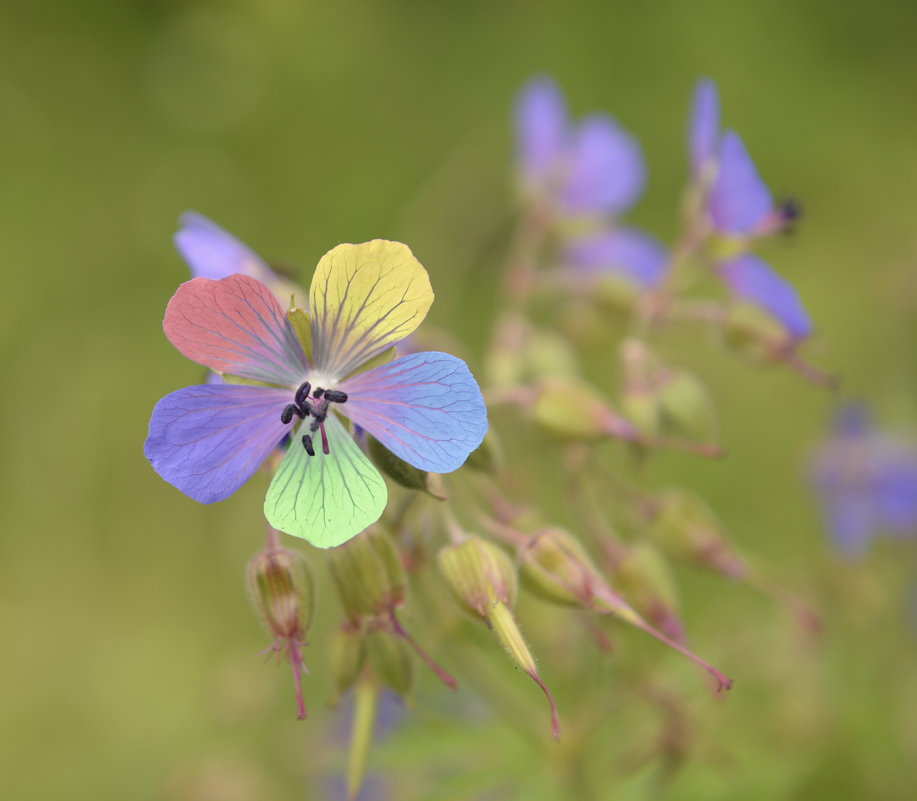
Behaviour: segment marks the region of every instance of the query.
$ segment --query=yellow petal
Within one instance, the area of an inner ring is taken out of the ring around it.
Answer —
[[[426,271],[404,244],[383,240],[375,240],[361,244],[342,244],[329,251],[319,262],[311,285],[310,304],[314,372],[324,375],[331,381],[341,379],[365,362],[413,332],[424,319],[433,301],[433,293]]]

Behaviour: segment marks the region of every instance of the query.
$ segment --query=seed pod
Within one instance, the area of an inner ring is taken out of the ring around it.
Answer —
[[[533,421],[548,434],[562,439],[586,441],[593,441],[606,436],[621,436],[625,438],[632,432],[632,426],[615,414],[601,394],[591,385],[583,381],[557,379],[544,382],[540,387],[533,409]]]
[[[401,607],[405,601],[406,585],[404,571],[394,544],[389,536],[377,527],[371,527],[345,544],[329,550],[329,568],[340,598],[349,620],[357,625],[363,617],[383,615]]]
[[[345,624],[332,635],[328,651],[330,671],[338,697],[352,687],[359,677],[365,663],[366,655],[363,633],[349,624]]]
[[[252,602],[268,631],[277,639],[293,640],[302,643],[311,624],[314,610],[314,587],[311,572],[305,557],[298,552],[275,548],[261,551],[253,557],[248,566],[247,577]]]
[[[509,556],[497,546],[479,537],[473,536],[460,544],[447,547],[440,551],[438,558],[439,569],[461,606],[470,613],[486,618],[489,609],[499,602],[514,606],[517,593],[517,580],[515,568]]]
[[[416,677],[415,665],[412,656],[410,647],[405,640],[394,635],[391,631],[384,628],[377,628],[368,632],[365,636],[366,664],[381,683],[400,696],[407,697],[412,691]]]

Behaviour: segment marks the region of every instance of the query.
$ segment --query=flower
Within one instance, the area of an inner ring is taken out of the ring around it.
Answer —
[[[516,105],[517,164],[524,193],[556,219],[603,218],[599,230],[568,236],[562,251],[563,263],[584,278],[596,278],[604,274],[618,275],[642,287],[653,284],[662,273],[667,256],[666,251],[656,239],[636,229],[609,225],[610,221],[623,215],[642,194],[646,182],[645,167],[639,143],[608,114],[590,114],[576,125],[570,123],[564,99],[559,87],[550,78],[540,77],[529,82],[520,93]]]
[[[258,256],[243,243],[207,218],[193,211],[187,211],[180,216],[180,228],[173,238],[176,248],[189,267],[192,278],[201,277],[217,280],[236,274],[248,275],[268,286],[283,304],[293,294],[304,294],[298,286],[273,270]]]
[[[810,477],[818,496],[826,524],[837,549],[848,556],[860,555],[879,532],[900,536],[917,536],[917,445],[896,433],[875,429],[869,418],[869,410],[864,406],[852,404],[841,409],[834,419],[832,435],[818,448],[812,461]]]
[[[638,142],[620,127],[610,115],[596,113],[586,117],[576,126],[569,124],[565,101],[559,87],[550,78],[540,77],[529,82],[518,95],[515,113],[518,167],[525,193],[541,197],[561,218],[610,214],[618,216],[632,206],[645,188],[645,167]]]
[[[388,496],[384,480],[348,433],[338,414],[370,433],[390,451],[418,469],[442,473],[457,469],[481,442],[487,429],[486,409],[479,388],[464,362],[446,353],[414,353],[358,373],[354,372],[417,328],[433,301],[427,273],[405,244],[376,240],[358,245],[341,244],[320,259],[310,288],[310,326],[293,327],[306,318],[300,309],[286,313],[266,286],[252,277],[238,274],[216,280],[198,277],[181,285],[167,306],[163,327],[168,340],[185,356],[214,371],[240,378],[246,383],[208,384],[179,389],[160,400],[153,410],[144,452],[158,474],[193,499],[206,504],[224,499],[241,487],[288,434],[289,444],[267,491],[264,514],[273,527],[325,549],[345,542],[381,517]],[[311,339],[310,355],[303,346]]]
[[[761,178],[740,136],[732,130],[719,131],[719,103],[715,84],[709,79],[701,79],[695,87],[688,129],[688,146],[692,180],[703,199],[702,209],[706,224],[713,233],[726,240],[730,256],[717,258],[716,273],[735,297],[760,308],[782,325],[793,340],[800,340],[812,335],[812,323],[794,287],[762,260],[748,252],[753,239],[784,229],[799,213],[792,201],[776,207],[771,192]]]

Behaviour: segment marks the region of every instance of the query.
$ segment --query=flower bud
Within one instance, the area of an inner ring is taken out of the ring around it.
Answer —
[[[620,400],[622,412],[641,432],[653,435],[658,434],[661,428],[661,410],[659,400],[654,383],[654,373],[658,372],[655,358],[645,344],[638,340],[629,339],[622,344],[621,355],[624,372],[624,385]]]
[[[567,532],[557,527],[540,531],[520,553],[520,578],[525,588],[542,599],[564,605],[590,607],[595,599],[595,588],[604,583],[603,578],[578,540]]]
[[[390,451],[375,438],[367,433],[366,438],[370,457],[379,470],[400,485],[408,489],[426,492],[443,501],[443,498],[431,491],[430,478],[428,473],[409,464]]]
[[[491,426],[480,446],[471,453],[466,460],[465,465],[475,470],[491,475],[497,475],[503,468],[503,453],[501,444],[493,428]]]
[[[370,630],[365,636],[366,664],[374,676],[385,686],[402,697],[407,697],[413,688],[416,676],[415,667],[410,647],[406,641],[384,627],[378,627]]]
[[[307,561],[302,554],[271,546],[255,555],[248,565],[247,576],[251,599],[267,629],[274,637],[273,650],[289,659],[293,672],[299,719],[304,719],[307,715],[300,684],[300,674],[306,672],[301,653],[307,632],[311,624],[314,610],[314,587]]]
[[[499,547],[479,537],[473,536],[461,543],[444,548],[438,555],[439,568],[458,601],[466,611],[486,618],[490,609],[499,602],[514,606],[517,593],[516,570],[510,557]]]
[[[788,342],[788,336],[778,322],[750,304],[739,303],[729,307],[723,320],[722,328],[723,342],[729,349],[750,363],[758,365],[773,363],[775,359],[775,353],[781,345]]]
[[[517,589],[516,573],[511,559],[501,548],[478,537],[471,537],[464,542],[443,549],[438,556],[439,568],[461,606],[470,613],[484,618],[511,657],[543,691],[549,701],[551,709],[552,735],[556,740],[559,736],[559,726],[556,707],[553,698],[540,678],[534,660],[510,611],[516,601]]]
[[[621,557],[616,560],[612,568],[613,577],[616,585],[629,600],[633,607],[675,641],[684,641],[684,627],[678,615],[679,599],[676,583],[666,560],[653,544],[645,541],[639,541],[628,547]]]
[[[371,527],[345,544],[329,550],[329,568],[340,598],[349,620],[357,624],[361,618],[385,615],[402,606],[405,600],[406,586],[404,571],[394,544],[389,536],[377,527]]]
[[[667,380],[658,387],[658,400],[666,426],[672,433],[699,440],[710,441],[717,439],[717,421],[713,403],[709,393],[703,383],[693,374],[681,370],[671,372]]]
[[[330,673],[335,686],[337,698],[352,687],[358,679],[366,661],[366,652],[364,643],[363,632],[349,624],[344,624],[332,635],[328,652]]]
[[[733,555],[727,542],[720,522],[707,504],[697,496],[680,490],[669,490],[662,494],[658,510],[650,526],[650,532],[656,541],[676,556],[698,562],[732,577],[743,576],[747,567],[741,559]]]
[[[295,640],[302,643],[311,624],[314,610],[314,586],[308,563],[302,554],[284,549],[267,549],[255,555],[249,563],[247,573],[249,588],[252,601],[268,631],[278,640]]]
[[[554,379],[541,384],[533,408],[533,421],[548,434],[563,439],[593,441],[605,436],[613,436],[629,439],[634,433],[633,427],[614,412],[599,392],[587,382],[573,379]]]

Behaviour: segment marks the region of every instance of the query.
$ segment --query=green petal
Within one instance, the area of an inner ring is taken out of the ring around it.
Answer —
[[[325,254],[317,266],[310,289],[310,314],[312,327],[313,367],[316,372],[338,379],[345,377],[360,365],[413,332],[424,319],[433,301],[433,294],[427,273],[405,244],[383,240],[374,240],[363,244],[341,244]]]
[[[286,454],[268,489],[264,506],[265,517],[272,526],[286,533],[306,540],[316,547],[327,548],[342,544],[378,520],[384,510],[387,500],[387,489],[383,478],[363,453],[338,418],[331,414],[324,422],[330,449],[327,455],[322,452],[320,431],[313,436],[315,455],[310,457],[301,443],[301,435],[307,431],[308,418],[292,438]]]

